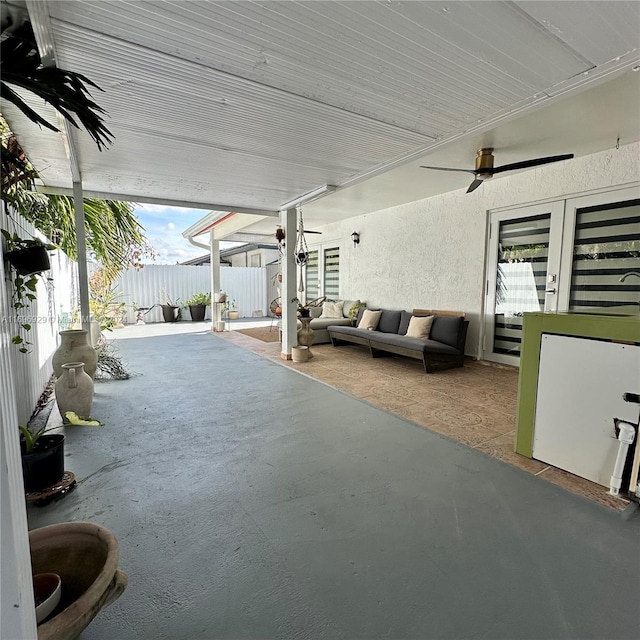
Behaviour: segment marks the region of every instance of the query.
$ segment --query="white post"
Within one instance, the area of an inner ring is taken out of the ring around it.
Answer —
[[[296,266],[295,257],[297,213],[294,207],[280,213],[280,223],[285,232],[285,247],[283,261],[283,275],[281,300],[282,314],[282,336],[281,359],[291,360],[291,347],[297,345],[297,305],[290,301],[296,297]]]
[[[210,232],[210,259],[211,281],[212,309],[212,329],[214,332],[217,328],[217,323],[221,321],[221,305],[215,303],[216,296],[220,291],[220,260],[219,241],[214,239],[214,232],[212,228]]]
[[[82,183],[73,181],[74,206],[77,249],[78,271],[79,290],[81,321],[82,328],[90,332],[90,317],[89,298],[88,275],[86,252],[85,220]]]

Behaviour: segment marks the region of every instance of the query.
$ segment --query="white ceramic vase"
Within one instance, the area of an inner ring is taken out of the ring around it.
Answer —
[[[58,332],[61,338],[61,344],[54,354],[52,360],[54,372],[58,379],[62,374],[62,365],[66,363],[71,363],[80,362],[84,363],[84,370],[93,380],[97,365],[97,354],[95,350],[88,342],[86,330],[78,329],[73,329]]]
[[[64,420],[66,412],[71,411],[75,412],[78,416],[90,416],[92,406],[94,390],[94,384],[90,376],[85,373],[84,368],[84,363],[80,362],[70,362],[62,365],[63,375],[56,381],[55,388],[56,401],[61,415]]]

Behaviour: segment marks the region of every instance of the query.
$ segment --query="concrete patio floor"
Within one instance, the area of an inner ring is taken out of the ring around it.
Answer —
[[[546,638],[632,638],[640,636],[640,560],[638,552],[640,517],[623,520],[620,515],[531,475],[242,348],[208,331],[149,325],[113,332],[119,350],[137,375],[130,380],[97,383],[93,414],[106,423],[104,427],[65,427],[67,466],[79,478],[76,491],[44,508],[29,507],[29,528],[71,520],[89,520],[112,530],[120,542],[120,567],[129,574],[129,587],[118,601],[98,615],[82,636],[83,640],[111,639],[284,638]]]

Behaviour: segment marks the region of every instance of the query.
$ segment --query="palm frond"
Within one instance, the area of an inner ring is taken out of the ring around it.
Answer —
[[[53,106],[76,128],[80,128],[79,121],[102,151],[113,141],[113,136],[104,124],[102,116],[106,111],[91,99],[91,95],[87,87],[103,90],[82,74],[52,66],[48,67],[42,66],[30,23],[26,21],[21,28],[12,34],[4,37],[0,45],[0,74],[2,78],[0,85],[0,96],[13,104],[35,123],[55,131],[60,130],[45,119],[26,103],[9,85],[20,87],[29,91]]]

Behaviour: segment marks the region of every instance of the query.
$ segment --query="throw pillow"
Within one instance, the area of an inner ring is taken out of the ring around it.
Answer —
[[[357,327],[359,329],[364,329],[373,331],[377,328],[380,318],[382,314],[382,310],[373,311],[369,309],[365,309],[363,313],[359,323]]]
[[[430,316],[422,317],[414,316],[410,319],[406,335],[407,336],[425,340],[429,338],[431,327],[433,323],[434,317]]]
[[[334,319],[343,317],[343,309],[344,301],[340,301],[334,302],[325,301],[323,304],[321,318],[334,318]]]

